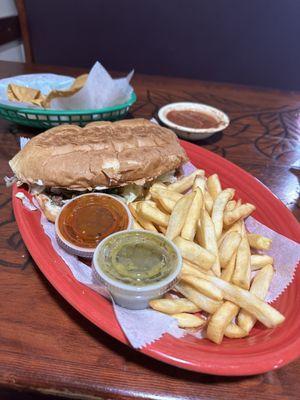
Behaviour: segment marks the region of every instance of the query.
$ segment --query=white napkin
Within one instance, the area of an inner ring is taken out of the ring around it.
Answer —
[[[87,80],[83,88],[73,95],[69,97],[54,98],[51,102],[51,109],[62,110],[91,109],[99,109],[114,106],[128,101],[133,90],[129,83],[134,73],[132,70],[125,78],[113,79],[102,65],[98,62],[96,62],[89,73]]]
[[[153,342],[161,337],[164,333],[168,333],[178,338],[186,335],[188,331],[178,328],[176,319],[151,309],[143,310],[129,310],[121,307],[113,303],[114,311],[117,319],[125,335],[133,347],[137,348],[141,348]],[[275,272],[269,292],[266,300],[269,302],[276,300],[292,281],[300,258],[300,245],[295,242],[272,230],[251,217],[246,220],[247,229],[253,233],[258,233],[270,238],[273,240],[271,250],[267,253],[275,258]],[[53,247],[56,252],[64,261],[71,271],[75,279],[107,298],[110,297],[106,289],[93,279],[91,268],[84,264],[75,256],[71,255],[61,248],[56,241],[54,225],[47,220],[43,214],[41,214],[41,223],[45,232],[50,239]],[[194,165],[189,162],[183,166],[184,175],[188,175],[196,169]],[[24,206],[31,211],[33,210],[32,204],[26,196],[18,196],[22,201]],[[200,339],[203,338],[203,331],[189,332]],[[25,138],[20,138],[20,144],[22,148],[26,143]],[[39,207],[37,202],[33,200],[34,206],[38,209]]]
[[[164,333],[168,333],[178,338],[183,336],[188,332],[177,327],[176,319],[150,309],[144,310],[129,310],[113,304],[115,314],[124,333],[133,347],[140,348],[149,344],[160,338]],[[246,224],[248,229],[254,233],[259,233],[273,239],[273,248],[268,253],[275,258],[275,272],[271,287],[267,299],[268,303],[274,301],[287,287],[292,281],[297,267],[297,263],[300,259],[300,245],[268,228],[257,221],[253,217],[248,217]],[[64,261],[70,269],[75,279],[107,298],[109,296],[105,288],[93,279],[91,268],[84,264],[75,256],[71,255],[61,248],[56,241],[54,225],[47,220],[42,213],[41,218],[41,223],[45,232],[50,239],[53,247],[56,252]],[[29,198],[20,197],[25,207],[32,210],[32,207],[28,207]],[[194,168],[191,164],[187,164],[184,169],[187,172]],[[192,333],[202,339],[202,333]],[[38,206],[36,202],[33,203]]]
[[[121,104],[129,100],[133,90],[132,86],[129,83],[135,71],[131,71],[126,77],[113,79],[100,62],[96,62],[90,71],[85,85],[76,93],[72,96],[66,97],[56,98],[51,101],[50,109],[61,110],[79,110],[100,109]],[[0,103],[21,107],[40,109],[42,108],[30,103],[13,102],[8,100],[7,95],[7,88],[8,84],[13,83],[37,89],[46,95],[53,89],[66,90],[74,83],[74,78],[66,76],[53,74],[30,74],[28,75],[23,75],[7,78],[0,80]]]
[[[285,290],[292,281],[297,268],[297,264],[300,259],[300,245],[297,243],[274,231],[256,220],[251,216],[247,218],[246,223],[247,230],[252,233],[260,234],[269,238],[272,239],[272,245],[269,251],[262,252],[271,256],[274,258],[274,265],[275,273],[270,286],[266,300],[268,302],[272,302],[278,298],[281,293]]]

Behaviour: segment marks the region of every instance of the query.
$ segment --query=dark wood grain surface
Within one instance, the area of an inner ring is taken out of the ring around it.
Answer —
[[[11,206],[11,189],[6,188],[2,180],[0,184],[0,355],[0,384],[3,388],[1,399],[23,398],[36,399],[38,395],[11,394],[11,390],[16,390],[83,399],[97,398],[114,399],[144,398],[155,399],[295,399],[299,398],[300,360],[277,371],[251,377],[217,377],[180,370],[151,359],[116,341],[94,326],[70,306],[64,300],[48,283],[39,271],[28,253],[19,234]],[[207,103],[222,109],[230,115],[231,125],[226,131],[198,144],[229,159],[257,177],[277,195],[299,219],[300,215],[299,203],[299,186],[297,172],[291,171],[291,166],[300,156],[300,94],[231,85],[216,84],[187,80],[136,75],[133,84],[139,98],[132,111],[134,117],[154,117],[161,106],[170,102],[187,100]],[[18,138],[22,135],[30,137],[38,131],[0,120],[0,168],[2,176],[11,174],[7,162],[18,150]],[[83,71],[53,67],[29,66],[21,64],[0,62],[0,77],[40,71],[50,71],[76,75]]]

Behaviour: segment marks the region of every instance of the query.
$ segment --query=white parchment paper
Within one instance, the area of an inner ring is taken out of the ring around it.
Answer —
[[[70,97],[66,97],[56,98],[51,101],[51,108],[58,110],[94,109],[99,109],[118,105],[128,101],[133,90],[129,83],[133,75],[133,71],[129,73],[126,77],[118,79],[113,79],[103,66],[98,62],[96,62],[89,74],[86,82],[82,89]]]
[[[174,318],[150,309],[144,310],[129,310],[112,303],[116,317],[122,329],[132,346],[136,348],[141,348],[153,342],[161,337],[164,333],[168,333],[178,338],[183,336],[188,332],[177,327],[177,322]],[[272,247],[268,254],[274,257],[274,261],[275,272],[269,292],[266,301],[271,302],[277,299],[293,280],[297,265],[300,260],[300,245],[276,232],[262,224],[250,216],[246,222],[246,227],[250,232],[261,234],[272,239]],[[105,288],[93,279],[91,268],[82,262],[75,256],[71,255],[61,248],[56,241],[54,225],[47,220],[43,214],[41,214],[41,223],[46,234],[49,238],[55,251],[64,261],[71,271],[76,280],[94,290],[111,301],[110,296]],[[33,205],[23,193],[19,197],[25,207],[32,211],[40,207],[35,200]],[[191,163],[186,163],[183,167],[184,174],[188,175],[196,169]],[[204,337],[202,331],[189,332],[200,339]],[[27,142],[26,138],[20,138],[20,146],[23,147]]]
[[[136,348],[140,348],[149,344],[160,338],[164,333],[168,333],[178,338],[185,335],[186,331],[177,327],[177,321],[171,317],[150,309],[144,310],[129,310],[113,304],[115,315],[122,329],[132,346]],[[249,217],[246,223],[248,230],[254,233],[259,233],[273,239],[273,244],[272,249],[267,253],[275,258],[275,273],[267,299],[268,302],[272,302],[283,292],[292,281],[300,258],[300,245],[293,241],[279,234],[255,220],[254,218]],[[56,241],[55,234],[54,224],[50,223],[42,213],[41,218],[41,223],[46,234],[49,238],[55,251],[64,261],[70,269],[75,279],[82,283],[106,298],[110,297],[105,288],[97,282],[94,281],[91,268],[84,264],[75,256],[71,255],[61,248]],[[32,210],[29,199],[25,195],[20,197],[25,207]],[[188,163],[184,169],[189,172],[194,167]],[[195,332],[196,337],[201,338],[203,337],[201,332]]]
[[[58,98],[53,99],[50,104],[50,109],[57,110],[75,110],[100,109],[121,104],[129,100],[133,89],[130,82],[134,72],[132,71],[125,77],[114,80],[100,62],[96,62],[90,71],[86,83],[78,92],[71,96]],[[62,90],[68,89],[74,81],[74,77],[52,74],[30,74],[0,79],[0,103],[10,105],[17,107],[22,107],[39,109],[39,107],[30,103],[13,102],[7,99],[7,86],[12,83],[40,90],[43,94],[47,95],[50,91],[55,89]]]

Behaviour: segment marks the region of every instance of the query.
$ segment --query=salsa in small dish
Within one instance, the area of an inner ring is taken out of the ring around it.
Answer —
[[[149,300],[159,297],[169,290],[177,283],[182,265],[182,259],[178,249],[169,239],[158,233],[140,230],[132,230],[115,233],[103,240],[98,246],[93,257],[93,266],[95,279],[104,284],[108,289],[112,295],[116,303],[126,308],[133,309],[143,309],[147,307]]]
[[[207,138],[217,132],[225,129],[229,124],[229,117],[222,111],[208,105],[196,103],[181,102],[183,103],[172,103],[165,106],[160,109],[158,115],[162,123],[175,131],[180,137],[190,140],[198,140]]]
[[[124,230],[130,229],[132,220],[130,212],[124,202],[111,195],[98,193],[80,195],[65,204],[57,217],[55,226],[56,230],[56,235],[58,242],[64,249],[73,254],[88,258],[92,257],[96,247],[104,238],[113,233]]]

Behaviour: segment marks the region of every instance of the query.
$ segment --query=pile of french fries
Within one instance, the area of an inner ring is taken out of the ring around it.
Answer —
[[[206,337],[217,344],[222,342],[224,336],[230,338],[240,338],[248,336],[257,319],[268,328],[275,327],[284,321],[284,316],[264,301],[274,273],[272,257],[261,253],[262,250],[268,250],[271,245],[271,239],[247,232],[244,221],[255,209],[254,205],[248,203],[242,204],[241,200],[234,200],[235,190],[231,188],[223,189],[217,173],[205,178],[205,171],[198,169],[191,174],[169,185],[158,183],[152,185],[144,200],[131,203],[129,207],[133,217],[135,229],[144,229],[162,233],[176,244],[182,254],[183,262],[181,277],[175,288],[175,293],[168,293],[162,298],[150,301],[150,306],[157,311],[171,315],[178,320],[178,327],[187,328],[206,327]]]

